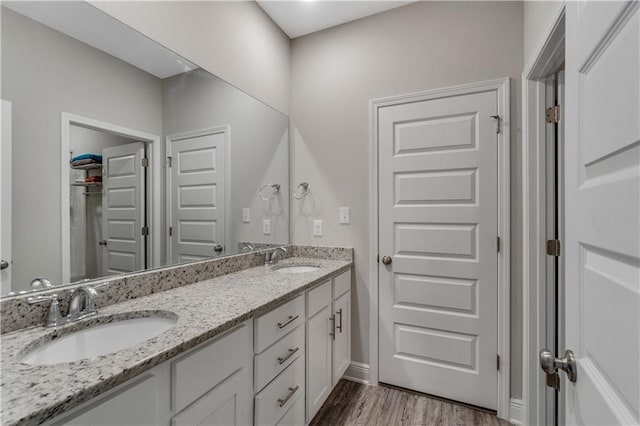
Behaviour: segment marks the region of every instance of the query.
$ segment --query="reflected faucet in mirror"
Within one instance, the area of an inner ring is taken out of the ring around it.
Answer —
[[[38,277],[36,278],[35,278],[31,281],[30,286],[32,290],[42,290],[52,288],[54,287],[52,283],[47,278],[43,277]]]

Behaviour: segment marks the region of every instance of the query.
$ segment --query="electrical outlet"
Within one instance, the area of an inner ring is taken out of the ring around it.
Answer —
[[[321,237],[323,233],[322,228],[322,220],[314,220],[313,223],[313,236],[316,237]]]
[[[242,219],[243,223],[250,223],[250,208],[243,208],[242,211]]]
[[[342,224],[350,224],[350,208],[348,207],[340,207],[339,212],[339,223]]]
[[[269,219],[263,219],[263,234],[266,235],[270,235],[271,233],[271,220]]]

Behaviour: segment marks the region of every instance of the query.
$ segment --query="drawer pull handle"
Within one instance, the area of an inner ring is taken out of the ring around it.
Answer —
[[[299,315],[294,315],[296,316],[289,316],[287,321],[286,321],[283,323],[277,323],[278,327],[281,329],[285,327],[294,321],[299,318]]]
[[[342,332],[342,308],[338,310],[337,313],[338,314],[340,318],[339,319],[339,325],[336,327],[341,334]]]
[[[289,387],[289,391],[287,395],[284,398],[278,399],[279,406],[282,407],[288,402],[288,401],[295,393],[299,388],[298,384],[294,387]]]
[[[288,353],[286,356],[277,358],[279,364],[281,365],[285,362],[299,350],[299,347],[297,347],[293,349],[289,349]]]

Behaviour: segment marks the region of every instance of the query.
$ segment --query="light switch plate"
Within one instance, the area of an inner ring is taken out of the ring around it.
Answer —
[[[250,208],[243,208],[242,211],[242,219],[243,223],[250,223]]]
[[[350,208],[348,207],[340,207],[339,212],[339,223],[342,224],[350,224]]]
[[[266,235],[270,235],[271,233],[271,220],[269,219],[263,219],[263,234]]]
[[[321,237],[323,233],[322,228],[322,220],[314,220],[313,223],[313,236],[316,237]]]

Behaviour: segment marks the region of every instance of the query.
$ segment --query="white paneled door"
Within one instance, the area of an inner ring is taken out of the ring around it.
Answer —
[[[225,243],[225,132],[216,132],[170,140],[171,170],[170,174],[171,230],[170,257],[173,263],[204,259],[221,254]]]
[[[378,114],[379,209],[379,381],[491,409],[497,409],[497,340],[498,262],[497,253],[498,217],[498,170],[496,120],[498,99],[496,90],[381,107]]]
[[[577,379],[574,384],[565,379],[561,385],[561,391],[566,393],[566,424],[627,425],[640,424],[640,2],[602,2],[580,1],[566,3],[566,128],[565,177],[566,210],[565,277],[565,348],[573,351],[577,359]]]
[[[145,185],[145,175],[142,161],[144,157],[145,147],[142,141],[103,149],[103,189],[102,202],[103,244],[102,249],[104,276],[121,273],[137,271],[145,269],[146,263],[146,237],[142,234],[145,226],[145,207],[146,202]]]

